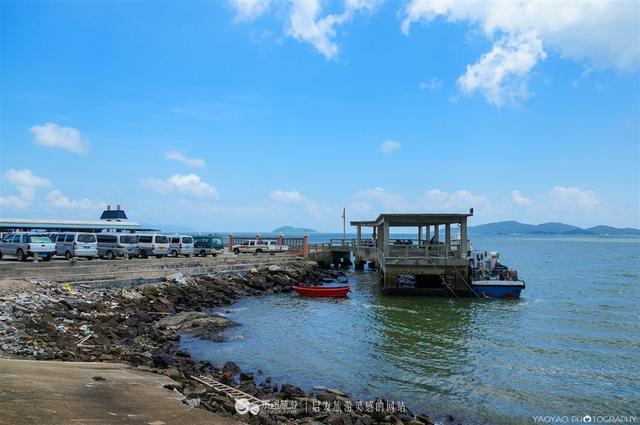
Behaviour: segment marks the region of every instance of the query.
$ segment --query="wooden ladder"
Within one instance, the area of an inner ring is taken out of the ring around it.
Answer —
[[[245,399],[253,405],[263,406],[264,405],[268,405],[268,401],[259,399],[256,397],[232,387],[215,380],[208,376],[204,375],[198,376],[191,376],[191,378],[211,388],[215,391],[226,395],[234,400]]]

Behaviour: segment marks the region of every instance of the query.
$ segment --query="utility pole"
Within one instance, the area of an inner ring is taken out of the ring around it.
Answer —
[[[343,242],[346,238],[346,208],[343,207],[342,217],[343,221]]]

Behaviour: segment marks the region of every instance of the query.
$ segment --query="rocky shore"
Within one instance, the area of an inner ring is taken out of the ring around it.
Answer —
[[[30,281],[18,289],[0,288],[0,357],[92,362],[124,362],[136,368],[166,375],[177,382],[167,389],[181,392],[187,405],[207,409],[219,415],[254,424],[309,423],[369,425],[374,423],[413,424],[414,425],[432,423],[427,416],[415,414],[403,406],[387,400],[353,400],[337,389],[319,389],[306,393],[298,387],[285,383],[279,385],[268,377],[254,377],[254,373],[243,371],[232,362],[221,365],[195,360],[179,347],[180,334],[185,332],[200,338],[222,342],[225,329],[237,325],[222,315],[211,312],[216,308],[227,306],[243,297],[291,291],[293,284],[315,285],[343,279],[342,272],[319,270],[313,262],[301,261],[284,266],[270,266],[241,274],[213,274],[187,279],[179,273],[158,284],[147,284],[133,288],[117,288],[96,289],[83,285],[64,285],[47,281]],[[269,403],[258,410],[248,410],[248,406],[240,406],[233,400],[192,379],[193,376],[206,375]],[[247,407],[246,414],[237,413]]]

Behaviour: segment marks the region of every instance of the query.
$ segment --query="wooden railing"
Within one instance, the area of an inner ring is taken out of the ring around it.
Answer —
[[[422,241],[422,244],[395,243],[385,246],[385,257],[406,258],[442,257],[444,258],[460,256],[459,244],[455,244],[437,243],[433,244]]]

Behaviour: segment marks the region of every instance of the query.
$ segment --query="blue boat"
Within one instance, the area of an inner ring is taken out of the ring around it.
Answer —
[[[472,280],[472,288],[480,298],[520,298],[521,291],[526,287],[524,281],[516,280]]]
[[[470,275],[471,285],[476,294],[482,298],[509,298],[513,299],[520,298],[521,291],[526,287],[525,282],[519,279],[517,272],[500,263],[499,257],[500,253],[493,251],[470,251]]]

